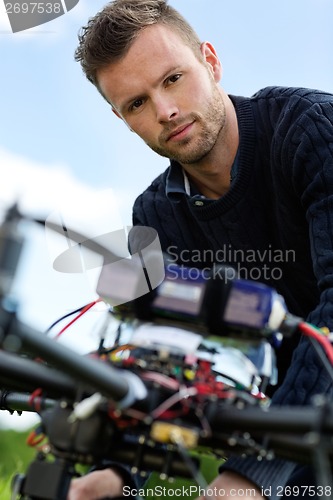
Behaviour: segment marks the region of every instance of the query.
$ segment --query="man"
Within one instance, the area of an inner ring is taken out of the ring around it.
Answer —
[[[333,203],[333,95],[308,89],[266,88],[250,98],[227,95],[220,85],[222,67],[214,47],[208,42],[201,42],[186,21],[163,0],[114,0],[92,19],[82,33],[76,55],[87,77],[97,88],[116,114],[157,153],[170,159],[171,164],[134,203],[132,223],[156,228],[163,248],[178,262],[203,267],[216,261],[234,265],[242,277],[269,283],[283,295],[290,311],[319,326],[333,327]],[[272,461],[234,458],[229,459],[212,485],[225,496],[244,498],[247,489],[261,498],[261,492],[271,490],[271,499],[280,496],[286,483],[304,484],[305,478],[311,482],[309,471],[299,479],[294,479],[302,472],[296,464],[278,459]],[[295,346],[286,341],[279,354],[280,387],[273,396],[273,404],[309,404],[314,394],[331,394],[331,381],[309,342],[303,338],[297,347],[289,370],[290,352]],[[74,482],[69,495],[70,500],[97,498],[121,494],[124,478],[114,468],[91,474]]]

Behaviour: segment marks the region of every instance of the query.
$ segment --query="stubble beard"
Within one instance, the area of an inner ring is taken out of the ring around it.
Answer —
[[[213,87],[212,99],[208,104],[206,110],[203,114],[192,113],[179,123],[173,122],[173,129],[185,122],[188,123],[194,121],[196,127],[201,127],[199,135],[195,138],[187,138],[170,147],[165,139],[168,133],[164,131],[161,136],[160,141],[167,146],[154,145],[147,143],[150,148],[159,155],[176,161],[181,164],[193,164],[198,163],[208,155],[214,147],[218,138],[225,128],[226,118],[225,106],[221,95],[217,87]]]

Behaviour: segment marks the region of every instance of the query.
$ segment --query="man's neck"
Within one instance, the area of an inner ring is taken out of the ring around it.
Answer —
[[[226,194],[230,188],[231,180],[231,170],[236,157],[239,143],[239,135],[237,117],[234,107],[230,99],[226,96],[225,102],[226,108],[226,127],[218,139],[213,149],[200,164],[195,165],[182,165],[190,181],[195,184],[201,194],[208,198],[217,199]]]
[[[190,174],[187,170],[187,174],[191,182],[194,183],[200,193],[207,198],[212,199],[217,199],[226,194],[230,187],[230,172],[222,172],[223,175],[216,174],[206,175],[201,175],[196,172],[191,171]]]

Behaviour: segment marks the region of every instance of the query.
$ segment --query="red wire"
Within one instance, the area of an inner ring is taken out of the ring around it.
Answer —
[[[304,322],[299,323],[299,328],[303,334],[307,335],[312,337],[320,343],[324,350],[331,364],[333,365],[333,348],[329,340],[324,334],[319,331],[313,326],[308,323]]]
[[[37,412],[40,412],[41,408],[41,400],[42,390],[43,389],[39,388],[35,390],[34,390],[29,399],[29,405],[33,407]]]
[[[30,432],[26,440],[27,445],[33,447],[35,447],[42,442],[45,438],[46,437],[44,433],[40,432],[36,432],[36,430],[34,430]]]
[[[99,297],[98,299],[88,304],[81,310],[79,314],[66,325],[60,330],[54,338],[56,339],[66,330],[84,314],[90,309],[97,303],[102,301],[101,297],[100,299]]]

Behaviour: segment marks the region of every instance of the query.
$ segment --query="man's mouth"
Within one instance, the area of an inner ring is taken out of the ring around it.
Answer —
[[[189,133],[192,128],[194,121],[190,123],[186,124],[179,127],[174,130],[168,135],[166,140],[169,141],[175,141],[183,139]]]

